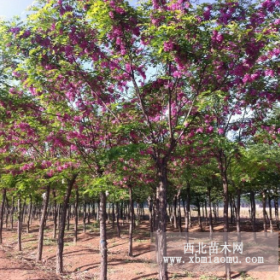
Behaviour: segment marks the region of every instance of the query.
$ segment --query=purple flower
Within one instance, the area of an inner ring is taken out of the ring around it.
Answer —
[[[205,20],[209,20],[211,15],[211,11],[208,9],[203,13],[204,19]]]
[[[220,135],[224,134],[224,129],[223,128],[219,128],[218,130],[218,134],[220,134]]]
[[[203,133],[203,129],[204,128],[200,127],[196,130],[196,133]]]
[[[159,1],[157,0],[152,0],[154,9],[158,9],[159,7]]]
[[[113,19],[114,18],[114,14],[111,10],[109,13],[109,16]]]
[[[11,28],[10,31],[10,32],[14,34],[18,34],[20,31],[20,27],[13,27],[15,28]]]
[[[164,42],[164,51],[169,52],[167,51],[172,51],[174,49],[174,45],[172,41],[167,41],[169,42]]]
[[[214,129],[212,126],[209,126],[207,129],[208,134],[209,133],[212,133]]]
[[[182,76],[182,75],[179,71],[175,71],[174,73],[173,71],[173,77],[177,78],[181,78]]]
[[[120,7],[116,7],[115,9],[116,13],[120,14],[124,14],[125,12],[125,10],[124,9]]]
[[[31,35],[31,31],[30,30],[26,30],[22,36],[23,38],[27,38]]]
[[[265,76],[275,77],[274,76],[274,71],[272,69],[268,69],[266,70],[265,71]]]
[[[251,82],[252,81],[251,78],[250,74],[245,74],[244,78],[242,79],[243,83]]]
[[[255,73],[250,76],[250,77],[252,81],[254,81],[258,79],[259,78],[259,74],[257,73]]]

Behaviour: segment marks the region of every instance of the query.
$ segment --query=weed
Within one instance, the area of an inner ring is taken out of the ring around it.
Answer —
[[[185,274],[185,276],[190,278],[194,277],[194,274],[192,272],[186,271]]]

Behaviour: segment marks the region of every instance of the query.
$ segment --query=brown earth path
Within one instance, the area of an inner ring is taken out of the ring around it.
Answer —
[[[7,253],[0,246],[0,279],[3,280],[50,280],[50,279],[54,280],[57,278],[54,275],[45,273],[39,270],[31,263],[29,264],[28,262],[19,260],[9,257]]]

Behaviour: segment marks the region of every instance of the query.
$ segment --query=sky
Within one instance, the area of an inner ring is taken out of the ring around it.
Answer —
[[[17,15],[23,18],[25,17],[26,11],[25,11],[27,7],[31,5],[34,1],[35,0],[0,0],[0,17],[5,17],[5,19],[8,19],[12,17],[13,16]],[[130,2],[135,3],[138,1],[136,0],[129,0]]]
[[[1,17],[5,17],[7,19],[11,18],[13,16],[17,15],[23,17],[24,17],[26,8],[32,4],[34,0],[0,0],[0,15]]]

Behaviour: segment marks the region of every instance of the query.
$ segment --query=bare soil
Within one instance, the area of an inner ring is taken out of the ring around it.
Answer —
[[[71,220],[70,230],[66,231],[64,253],[64,265],[65,273],[60,276],[55,275],[56,246],[56,242],[52,237],[52,222],[48,220],[45,234],[43,256],[43,261],[39,263],[35,261],[37,249],[38,221],[33,222],[30,233],[26,233],[26,229],[24,227],[23,240],[23,252],[17,251],[17,237],[16,230],[4,229],[3,236],[3,244],[0,248],[0,280],[51,280],[74,279],[81,280],[92,279],[90,280],[98,279],[99,273],[99,230],[97,222],[93,222],[87,226],[87,233],[82,233],[82,225],[80,226],[77,245],[73,243],[73,220]],[[128,243],[127,224],[123,224],[121,238],[116,238],[116,229],[112,229],[111,224],[108,225],[108,280],[153,280],[157,279],[157,268],[151,261],[153,254],[150,248],[150,235],[148,222],[145,221],[135,228],[133,245],[134,253],[134,257],[127,256]],[[232,273],[233,279],[242,279],[251,280],[255,279],[266,280],[276,280],[280,279],[280,272],[254,272],[245,273]],[[169,279],[180,279],[211,280],[224,279],[222,272],[211,275],[206,273],[200,274],[185,271],[185,274],[179,273],[171,274]],[[242,230],[250,231],[250,226],[244,222]],[[222,224],[215,225],[215,231],[222,231]],[[198,226],[193,226],[192,231],[200,230]],[[203,227],[206,231],[208,227]],[[174,231],[174,229],[170,228],[168,229]]]

